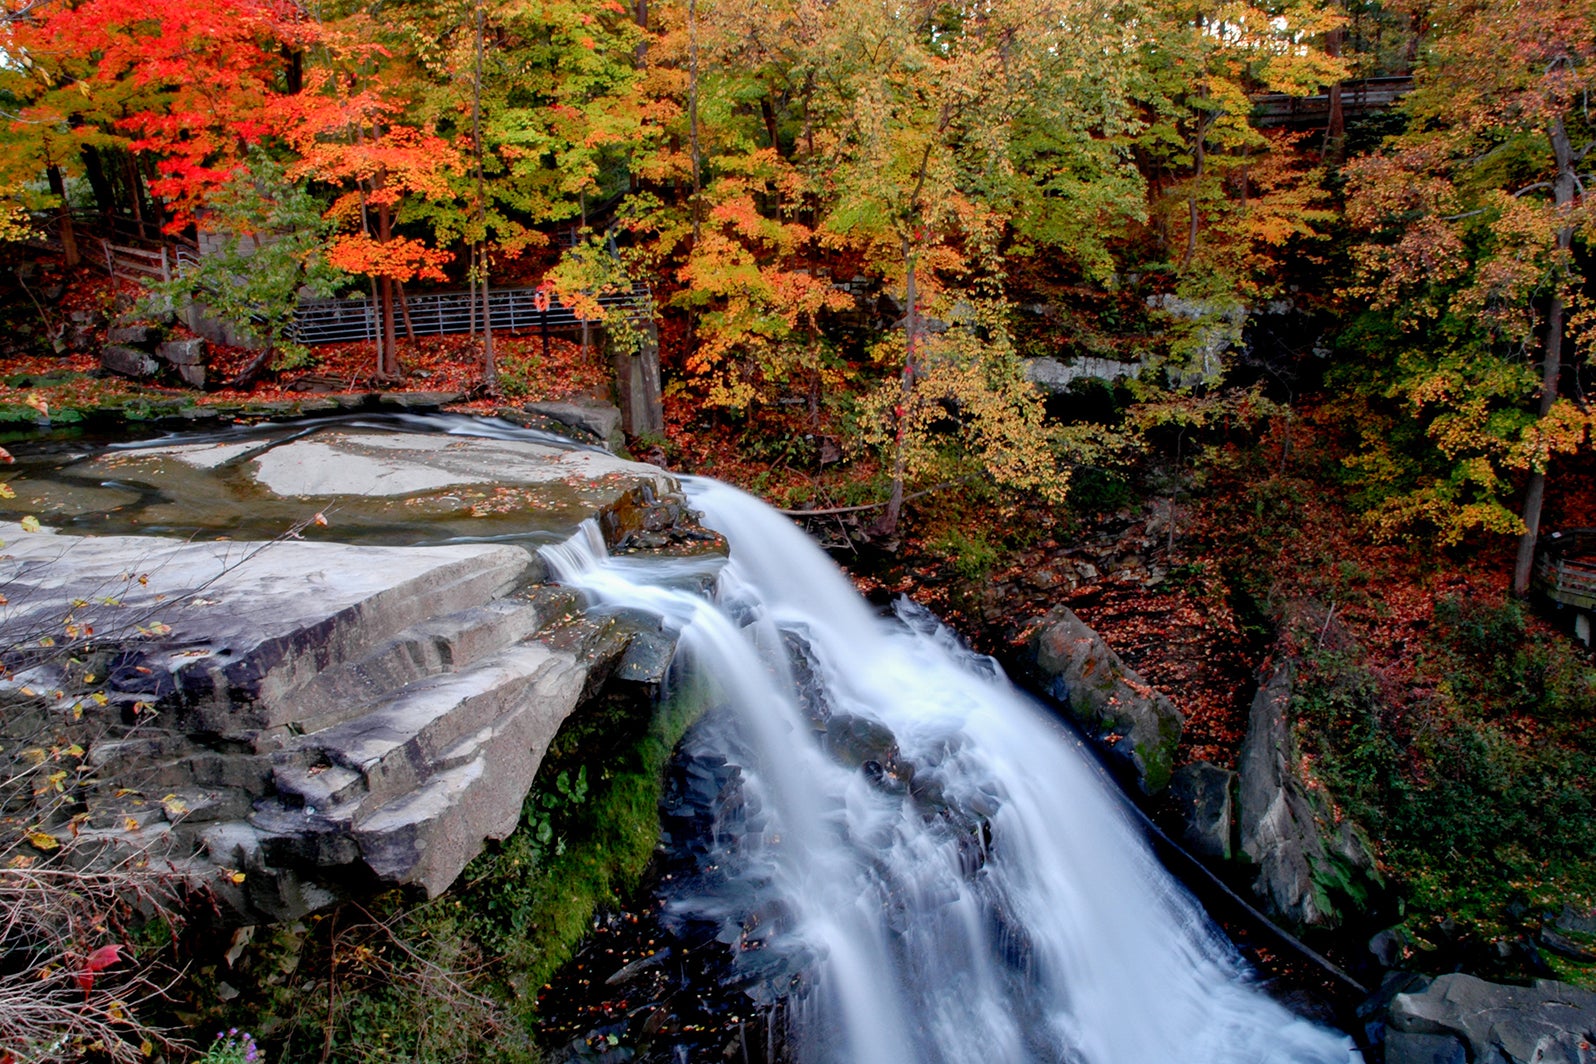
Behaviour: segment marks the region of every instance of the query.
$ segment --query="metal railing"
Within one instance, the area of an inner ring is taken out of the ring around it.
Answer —
[[[300,344],[313,345],[376,339],[381,328],[376,306],[370,298],[301,300],[288,332],[289,338]],[[578,332],[584,324],[597,324],[600,319],[584,319],[572,308],[551,297],[545,310],[538,307],[538,290],[533,288],[490,289],[489,304],[491,325],[495,332],[513,333],[531,331]],[[474,316],[470,292],[442,292],[407,296],[404,313],[396,310],[396,326],[420,336],[464,333],[481,327],[480,299]],[[619,310],[632,320],[645,321],[653,316],[652,296],[645,285],[635,283],[630,291],[599,294],[597,301],[605,311]]]

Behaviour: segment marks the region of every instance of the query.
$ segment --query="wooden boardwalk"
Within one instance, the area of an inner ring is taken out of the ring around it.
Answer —
[[[1538,547],[1535,575],[1536,586],[1555,603],[1587,611],[1596,611],[1596,529],[1575,529],[1552,533],[1541,538]]]
[[[1261,128],[1285,127],[1306,129],[1326,126],[1330,111],[1330,95],[1326,92],[1308,96],[1292,96],[1276,93],[1253,96],[1252,124]],[[1349,117],[1390,108],[1413,89],[1414,82],[1411,76],[1358,79],[1341,83],[1343,114]]]

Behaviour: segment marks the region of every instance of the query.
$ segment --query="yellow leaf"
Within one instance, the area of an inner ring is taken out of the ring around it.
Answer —
[[[128,1017],[125,1003],[118,1001],[113,1001],[108,1005],[106,1010],[108,1018],[114,1022],[124,1022]]]
[[[69,756],[81,759],[85,754],[85,750],[79,744],[73,743],[68,746],[64,752]]]
[[[137,832],[140,827],[139,823],[134,817],[125,817],[123,826],[125,831],[132,832]]]
[[[27,841],[37,849],[48,852],[59,848],[60,843],[51,835],[39,829],[34,829],[26,833]]]
[[[14,490],[10,488],[8,484],[0,483],[0,498],[8,499],[12,499],[16,498]]]
[[[41,531],[41,525],[36,516],[30,515],[23,517],[20,523],[23,530],[30,533],[37,533]]]
[[[103,706],[108,704],[109,698],[104,692],[95,692],[91,697],[98,705]]]
[[[53,637],[47,635],[39,638],[38,645],[45,648],[54,647],[56,643]]]
[[[43,763],[48,756],[45,750],[41,748],[31,748],[21,752],[19,756],[36,766]]]
[[[146,1039],[140,1045],[140,1051],[143,1056],[147,1057],[152,1056],[155,1048],[152,1042]]]
[[[189,812],[188,806],[175,794],[168,794],[161,799],[161,803],[168,816],[175,817],[181,816]]]

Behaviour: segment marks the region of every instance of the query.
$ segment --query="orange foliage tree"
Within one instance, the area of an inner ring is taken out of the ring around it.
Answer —
[[[1596,134],[1586,103],[1596,84],[1596,5],[1526,0],[1505,20],[1497,7],[1474,0],[1443,0],[1423,8],[1430,41],[1417,75],[1418,89],[1406,102],[1410,131],[1393,139],[1384,152],[1352,163],[1348,219],[1361,233],[1351,294],[1400,322],[1387,394],[1421,420],[1440,460],[1440,469],[1411,475],[1403,458],[1372,437],[1356,464],[1389,487],[1375,515],[1388,530],[1428,523],[1453,542],[1473,527],[1520,537],[1512,588],[1522,596],[1527,590],[1548,475],[1555,457],[1589,446],[1590,415],[1566,390],[1565,365],[1578,356],[1587,316],[1577,247],[1596,234],[1596,217],[1582,192],[1581,164]]]

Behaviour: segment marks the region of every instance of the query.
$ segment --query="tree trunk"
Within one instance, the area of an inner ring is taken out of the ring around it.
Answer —
[[[1325,155],[1339,157],[1341,147],[1345,134],[1345,119],[1341,84],[1337,82],[1329,87],[1328,99],[1329,111],[1326,130]],[[1338,59],[1342,54],[1346,32],[1344,28],[1338,28],[1327,34],[1325,48],[1327,55]]]
[[[1200,204],[1201,184],[1205,174],[1205,149],[1206,129],[1211,119],[1201,112],[1198,117],[1193,146],[1193,170],[1191,191],[1188,200],[1189,219],[1188,224],[1187,245],[1180,264],[1182,271],[1194,260],[1200,229]],[[1206,98],[1207,93],[1205,88],[1200,94],[1200,98]]]
[[[490,301],[485,196],[484,159],[481,120],[481,97],[483,77],[484,15],[482,0],[477,0],[475,15],[475,72],[473,88],[473,140],[476,170],[477,218],[481,231],[477,262],[480,274],[483,334],[483,384],[490,394],[497,393],[497,375]]]
[[[115,214],[116,200],[113,186],[107,171],[103,151],[92,144],[85,144],[81,151],[85,175],[94,193],[96,205],[104,216],[111,217]]]
[[[689,67],[688,98],[689,137],[692,177],[692,224],[695,249],[700,229],[701,175],[701,161],[698,114],[698,50],[696,8],[696,0],[688,0]]]
[[[904,484],[906,464],[907,423],[917,369],[919,323],[916,255],[909,237],[904,236],[901,243],[906,269],[905,359],[902,373],[899,405],[895,413],[895,440],[892,485],[887,507],[876,529],[887,536],[896,531],[904,499]]]
[[[59,232],[63,248],[64,264],[69,268],[78,266],[81,260],[69,204],[67,202],[63,176],[59,167],[54,165],[47,167],[46,174],[50,190],[58,199],[57,215]]]
[[[390,381],[397,380],[400,375],[397,353],[397,343],[395,313],[394,282],[391,278],[385,276],[380,279],[380,311],[383,342],[379,355],[378,378]],[[387,203],[378,204],[378,240],[385,243],[392,239],[392,224],[391,209]]]
[[[1546,469],[1533,467],[1526,488],[1521,517],[1526,528],[1518,543],[1512,582],[1512,595],[1521,598],[1529,593],[1546,485]],[[1548,307],[1540,399],[1538,406],[1539,415],[1544,418],[1551,410],[1559,395],[1566,308],[1560,289],[1555,288]],[[1552,120],[1547,132],[1558,168],[1553,180],[1554,202],[1560,213],[1565,214],[1573,205],[1578,187],[1574,167],[1574,153],[1563,121],[1560,115]],[[1565,225],[1556,234],[1557,249],[1566,256],[1572,249],[1573,227]]]

